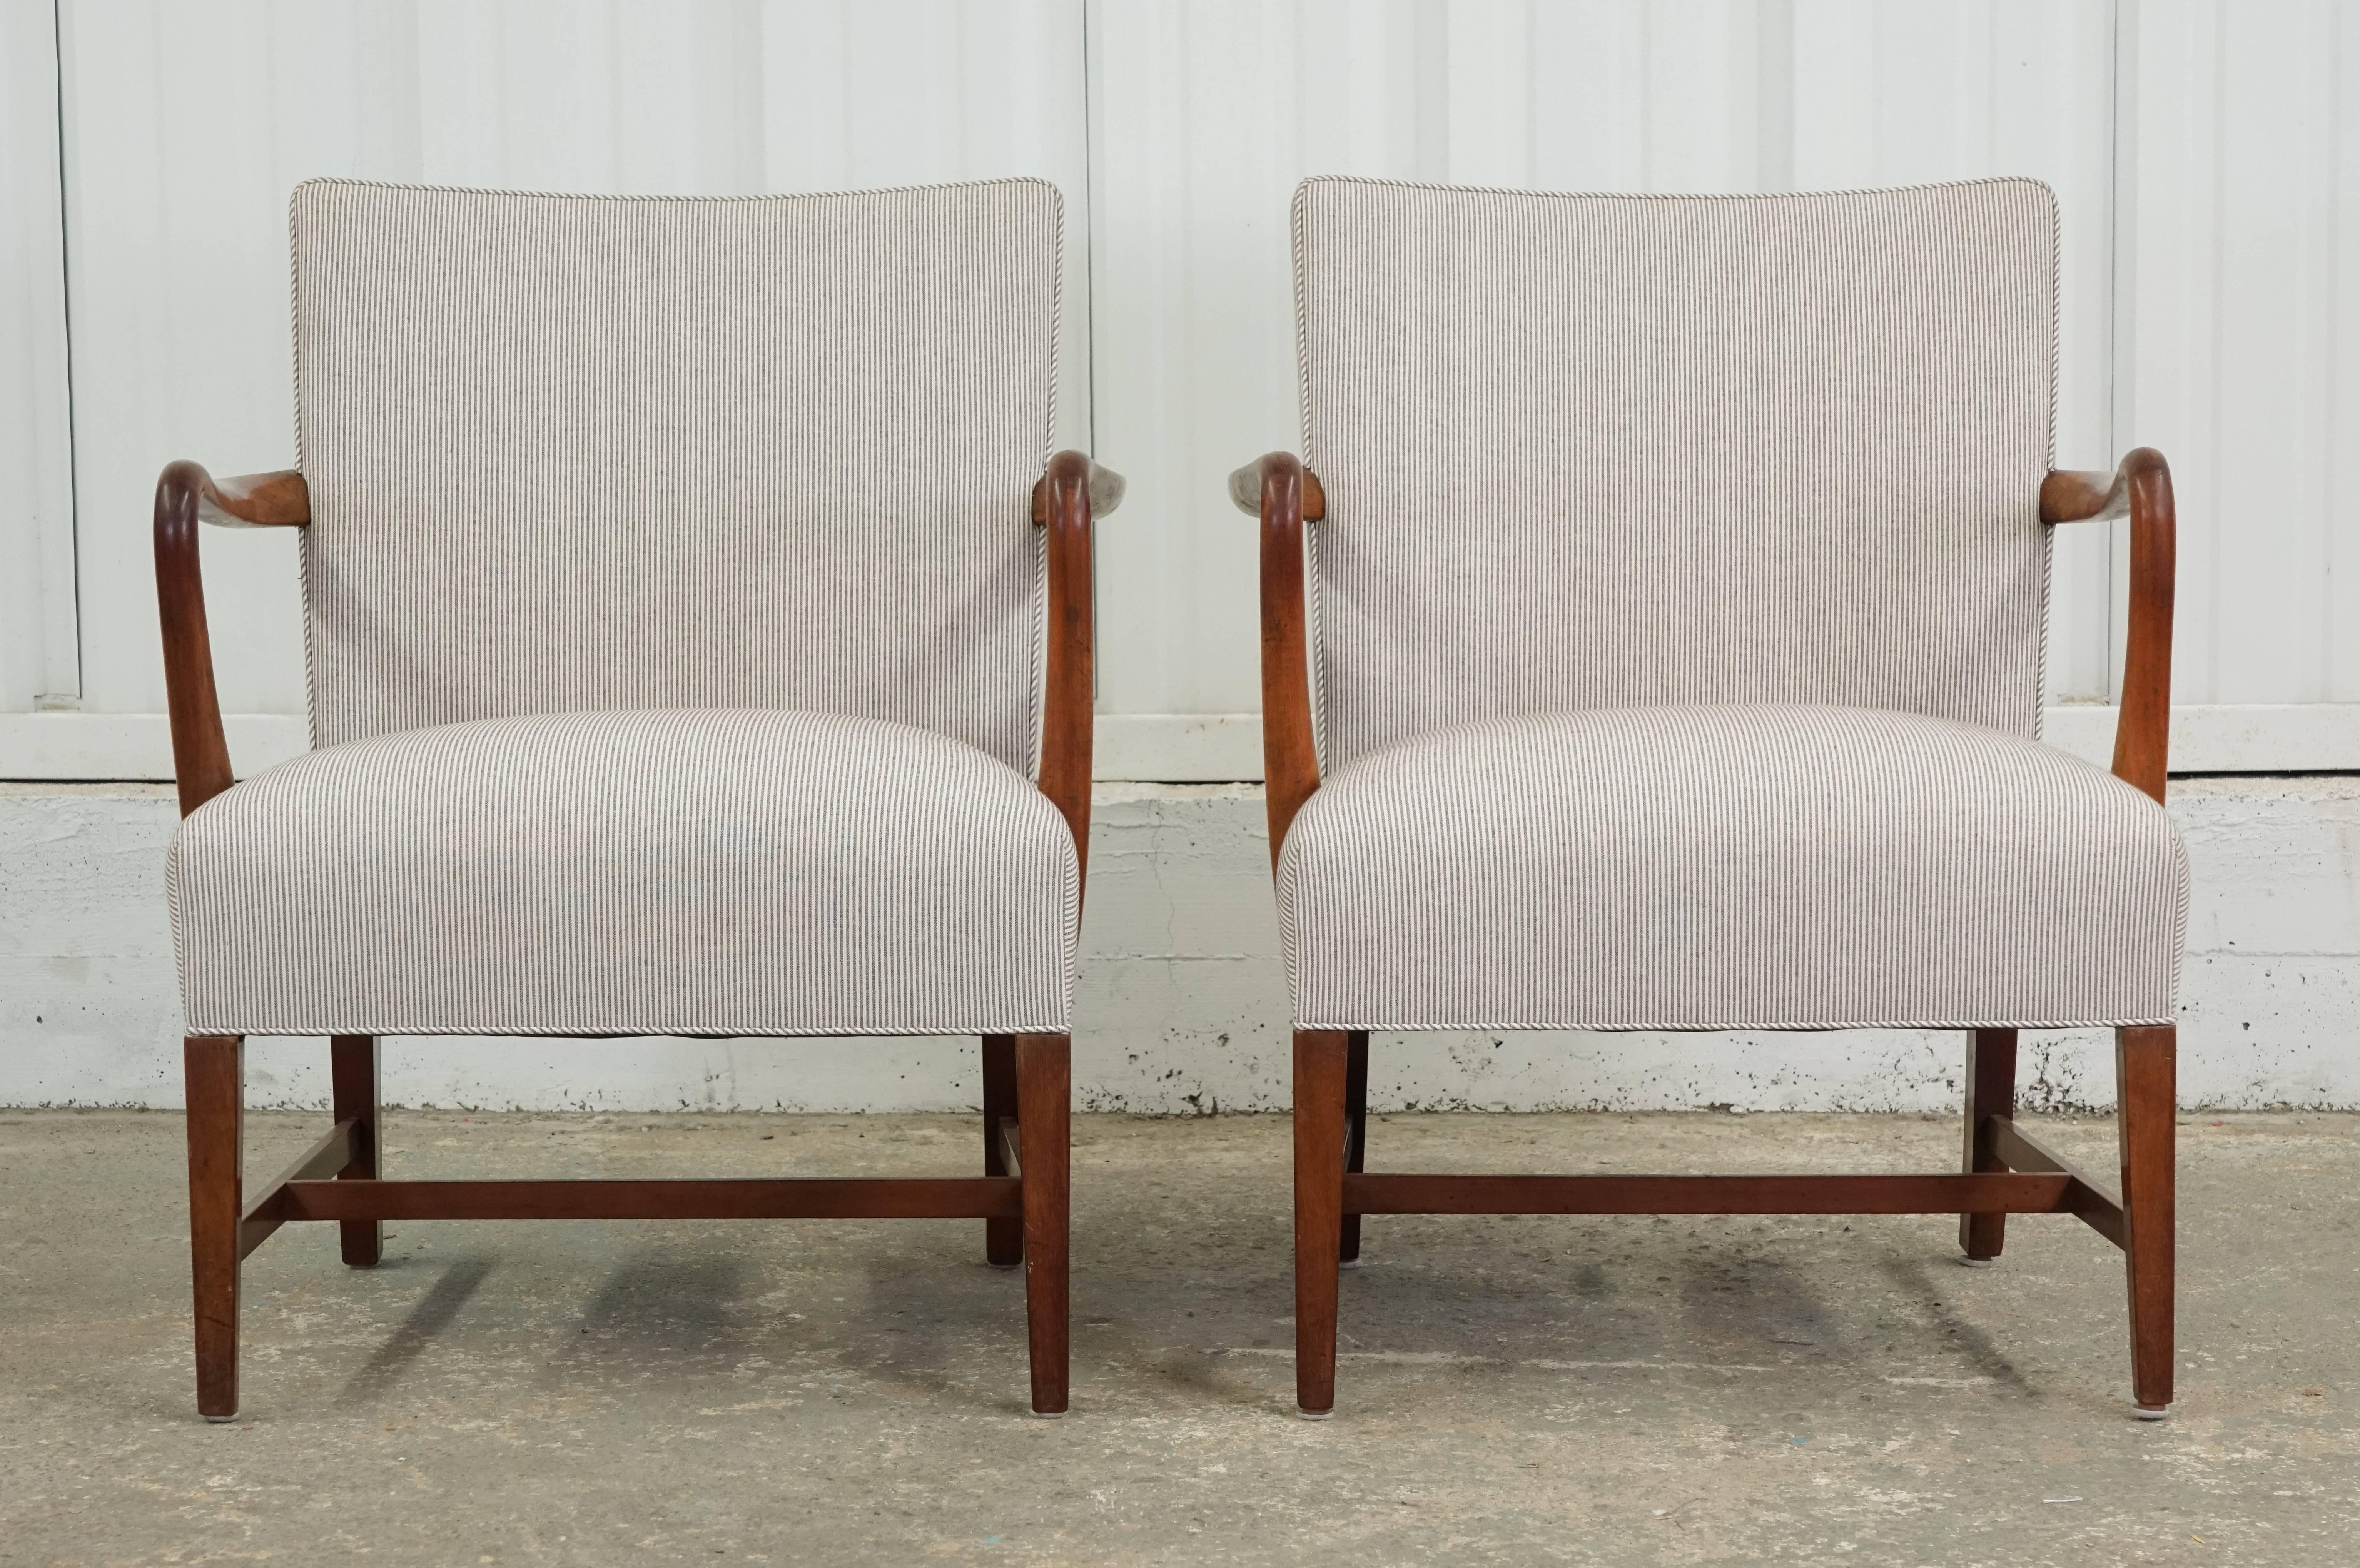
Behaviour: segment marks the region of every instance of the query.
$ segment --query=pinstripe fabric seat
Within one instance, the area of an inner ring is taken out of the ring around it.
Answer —
[[[1329,777],[1295,819],[1283,846],[1277,899],[1300,1029],[1725,1029],[1873,1027],[2036,1027],[2169,1022],[2187,898],[2186,857],[2167,817],[2139,790],[2076,758],[2000,731],[1918,714],[1830,707],[1694,705],[1622,708],[1493,719],[1438,731],[1361,758]]]
[[[2052,459],[2057,250],[2054,198],[2029,180],[1822,194],[1725,197],[1563,195],[1320,178],[1300,187],[1295,213],[1306,463],[1320,479],[1326,516],[1306,529],[1311,722],[1324,779],[1284,840],[1280,899],[1300,1028],[1749,1028],[2153,1023],[2170,1020],[2184,922],[2182,853],[2159,806],[2038,743],[2049,548],[2038,495]]]
[[[172,844],[169,877],[190,1031],[216,1034],[877,1034],[1065,1031],[1080,899],[1074,842],[1057,809],[1020,773],[972,746],[914,726],[860,717],[749,709],[590,713],[489,720],[394,733],[327,748],[268,769],[190,815]]]

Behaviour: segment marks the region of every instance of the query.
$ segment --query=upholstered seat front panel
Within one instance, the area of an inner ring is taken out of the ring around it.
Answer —
[[[2187,899],[2186,855],[2163,809],[2133,787],[2056,749],[1979,725],[1909,713],[1830,707],[1698,705],[1601,709],[1484,720],[1398,744],[1338,770],[1308,800],[1284,841],[1277,895],[1298,1029],[1711,1029],[2060,1027],[2171,1023]]]
[[[1065,1032],[1080,901],[1075,846],[1058,811],[1007,763],[929,730],[875,719],[758,708],[583,713],[480,721],[387,735],[328,747],[267,770],[206,804],[184,822],[171,847],[169,877],[188,1030],[193,1034],[458,1033],[749,1035]]]

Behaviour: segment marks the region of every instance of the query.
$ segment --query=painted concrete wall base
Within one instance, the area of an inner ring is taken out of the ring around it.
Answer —
[[[1092,1109],[1180,1115],[1284,1108],[1288,1104],[1288,1037],[1259,787],[1109,785],[1098,792],[1074,1064],[1077,1105]],[[2227,1108],[2360,1106],[2360,779],[2242,777],[2176,780],[2171,806],[2192,851],[2194,901],[2182,1006],[2181,1083],[2185,1103]],[[172,951],[160,876],[174,811],[167,789],[141,785],[0,786],[0,1105],[180,1105],[181,1091]],[[1816,1036],[1380,1035],[1372,1057],[1372,1100],[1389,1108],[1946,1110],[1957,1105],[1962,1036],[1865,1031]],[[970,1040],[616,1041],[404,1039],[387,1042],[386,1095],[398,1105],[485,1108],[908,1110],[970,1107],[978,1102],[977,1050]],[[2032,1105],[2105,1107],[2114,1096],[2111,1041],[2100,1033],[2028,1036],[2021,1077]],[[325,1105],[325,1047],[318,1040],[256,1040],[249,1049],[249,1103],[259,1107]]]

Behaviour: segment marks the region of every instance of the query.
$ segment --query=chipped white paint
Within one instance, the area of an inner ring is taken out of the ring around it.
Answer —
[[[1282,1108],[1287,1102],[1288,1033],[1258,788],[1109,784],[1099,789],[1076,1045],[1076,1100],[1083,1108],[1165,1114]],[[2360,779],[2248,778],[2178,780],[2172,808],[2191,844],[2195,890],[2183,1002],[2180,1083],[2188,1104],[2229,1107],[2360,1107]],[[180,1087],[171,947],[159,873],[174,812],[166,789],[139,786],[0,787],[0,1105],[178,1105]],[[1770,1036],[1490,1035],[1379,1036],[1371,1090],[1379,1106],[1526,1110],[1552,1108],[1944,1111],[1956,1105],[1962,1042],[1957,1035],[1868,1032]],[[489,1040],[390,1041],[385,1068],[388,1098],[406,1105],[502,1108],[912,1110],[972,1106],[978,1096],[975,1048],[961,1041]],[[2025,1097],[2042,1107],[2103,1106],[2112,1097],[2111,1044],[2100,1034],[2028,1034],[2023,1073]],[[317,1041],[267,1040],[250,1048],[250,1101],[258,1106],[323,1104],[325,1051]]]

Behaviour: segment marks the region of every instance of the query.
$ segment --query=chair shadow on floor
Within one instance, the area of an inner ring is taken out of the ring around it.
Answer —
[[[1546,1236],[1539,1225],[1472,1237],[1437,1223],[1389,1218],[1382,1229],[1372,1225],[1361,1267],[1345,1273],[1338,1356],[1343,1363],[1415,1367],[1577,1371],[1664,1369],[1765,1374],[1822,1367],[1833,1388],[1852,1392],[1883,1383],[1899,1351],[1913,1380],[1985,1382],[2003,1394],[2036,1398],[2042,1392],[1983,1329],[1961,1313],[1944,1275],[1964,1273],[1940,1255],[1884,1257],[1875,1286],[1865,1291],[1841,1290],[1824,1248],[1832,1239],[1786,1235],[1764,1243],[1713,1225],[1703,1236],[1605,1222]],[[1214,1366],[1253,1358],[1288,1359],[1286,1352],[1233,1342]],[[1915,1244],[1914,1234],[1896,1232],[1884,1243]],[[1948,1239],[1928,1231],[1928,1247]]]
[[[1973,1367],[1975,1375],[1990,1377],[1996,1386],[2016,1394],[2032,1395],[2038,1392],[1986,1334],[1960,1316],[1937,1286],[1932,1271],[1939,1267],[1956,1267],[1945,1261],[1921,1261],[1890,1258],[1884,1263],[1884,1271],[1898,1293],[1915,1301],[1923,1309],[1943,1336],[1953,1341],[1957,1359]]]
[[[567,1349],[552,1359],[562,1364],[585,1353],[604,1356],[611,1352],[691,1363],[739,1356],[750,1349],[763,1316],[753,1300],[754,1266],[738,1251],[701,1250],[693,1246],[667,1245],[635,1251],[612,1266],[582,1312]]]
[[[602,1265],[542,1267],[538,1295],[581,1300],[578,1311],[511,1305],[501,1310],[553,1341],[538,1376],[563,1383],[626,1365],[658,1380],[720,1377],[745,1357],[813,1356],[873,1387],[899,1386],[925,1398],[1022,1410],[1022,1398],[999,1389],[1008,1368],[992,1365],[1003,1354],[1021,1380],[1025,1347],[1022,1273],[985,1266],[978,1225],[969,1258],[968,1236],[886,1246],[886,1256],[864,1258],[856,1249],[814,1268],[811,1259],[677,1243],[645,1248]],[[421,1364],[448,1354],[474,1330],[461,1319],[495,1267],[491,1258],[465,1258],[450,1263],[343,1387],[337,1402],[351,1405],[402,1396]],[[513,1341],[499,1353],[514,1372],[530,1372]]]
[[[1944,1259],[1885,1257],[1880,1299],[1830,1297],[1818,1260],[1729,1235],[1698,1238],[1622,1222],[1512,1222],[1484,1237],[1440,1222],[1391,1217],[1371,1231],[1367,1266],[1346,1276],[1345,1360],[1563,1368],[1660,1364],[1758,1372],[1801,1365],[1842,1366],[1873,1383],[1883,1366],[1875,1346],[1905,1341],[1970,1377],[2023,1396],[2038,1392],[1986,1334],[1961,1315],[1940,1287]],[[1002,1375],[1023,1357],[1020,1277],[982,1264],[980,1237],[963,1225],[897,1231],[881,1242],[779,1253],[712,1236],[637,1248],[592,1267],[565,1266],[542,1284],[582,1303],[575,1314],[555,1307],[536,1327],[556,1337],[541,1375],[563,1381],[621,1365],[694,1381],[723,1375],[747,1356],[811,1357],[872,1393],[954,1407],[1022,1408]],[[1110,1225],[1098,1270],[1108,1283],[1076,1304],[1089,1381],[1120,1398],[1250,1408],[1273,1398],[1260,1367],[1291,1360],[1284,1263],[1262,1242],[1275,1217],[1257,1213],[1200,1215],[1214,1254],[1255,1275],[1249,1282],[1193,1270],[1148,1289],[1129,1226]],[[450,1350],[494,1261],[471,1256],[451,1262],[344,1387],[343,1404],[398,1396],[422,1358]]]
[[[493,1262],[487,1258],[464,1258],[451,1264],[413,1306],[409,1314],[345,1385],[337,1400],[344,1405],[370,1401],[395,1388],[402,1375],[453,1324],[492,1271]]]

